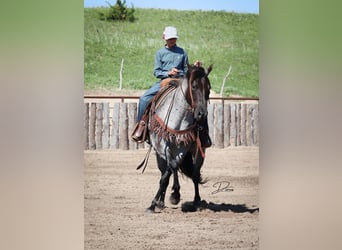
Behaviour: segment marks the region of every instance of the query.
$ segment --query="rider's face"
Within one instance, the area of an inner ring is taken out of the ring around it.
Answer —
[[[175,46],[176,42],[177,42],[177,38],[172,38],[167,40],[166,41],[167,47],[170,47],[168,48]]]

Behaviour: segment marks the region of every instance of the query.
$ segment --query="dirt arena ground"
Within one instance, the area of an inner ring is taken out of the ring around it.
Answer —
[[[173,181],[171,177],[166,197],[166,208],[158,213],[146,213],[145,209],[149,207],[159,185],[160,172],[157,167],[154,154],[152,150],[148,166],[143,174],[135,168],[143,159],[147,150],[124,151],[118,150],[84,151],[84,158],[85,167],[84,172],[84,201],[85,241],[84,249],[94,250],[101,249],[223,249],[258,249],[258,227],[259,207],[258,202],[259,180],[259,147],[231,147],[223,149],[208,148],[202,171],[203,178],[207,178],[208,182],[200,186],[200,192],[205,208],[195,212],[182,212],[182,203],[193,200],[194,190],[192,181],[184,176],[180,175],[181,193],[181,202],[177,205],[171,205],[168,199]]]

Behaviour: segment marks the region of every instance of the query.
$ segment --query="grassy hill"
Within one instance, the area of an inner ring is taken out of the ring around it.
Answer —
[[[119,85],[119,75],[121,62],[124,58],[123,83],[123,89],[146,89],[156,82],[153,72],[154,58],[156,51],[163,46],[162,33],[165,26],[171,25],[176,27],[180,37],[176,43],[187,51],[191,64],[196,60],[202,60],[205,66],[213,64],[214,68],[210,75],[213,90],[218,94],[224,78],[231,64],[232,70],[225,84],[224,96],[237,95],[253,97],[259,96],[258,74],[259,70],[258,63],[259,42],[258,37],[258,14],[242,14],[219,11],[185,11],[150,9],[136,9],[135,13],[136,21],[132,23],[128,22],[110,22],[98,20],[98,12],[106,10],[102,8],[84,8],[84,69],[85,89],[117,89]]]

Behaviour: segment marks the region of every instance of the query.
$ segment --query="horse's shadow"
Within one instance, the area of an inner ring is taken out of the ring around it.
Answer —
[[[219,212],[223,211],[228,212],[230,211],[236,213],[246,213],[246,212],[250,213],[259,212],[259,208],[249,208],[244,204],[226,204],[224,203],[218,204],[210,202],[209,203],[204,200],[202,200],[200,204],[196,206],[195,206],[193,202],[184,202],[182,205],[182,211],[185,212],[194,212],[200,210],[208,209],[215,212]]]

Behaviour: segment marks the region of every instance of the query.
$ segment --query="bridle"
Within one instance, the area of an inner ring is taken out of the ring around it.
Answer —
[[[182,93],[185,98],[189,104],[191,108],[192,112],[194,112],[195,106],[195,101],[193,95],[192,88],[192,84],[194,80],[199,79],[200,79],[207,76],[208,75],[204,72],[198,72],[202,75],[195,77],[194,75],[198,70],[196,69],[194,70],[192,70],[189,77],[188,86],[188,92],[186,95],[185,93],[182,87],[183,86],[180,86],[181,90]],[[205,85],[204,87],[206,87]]]

